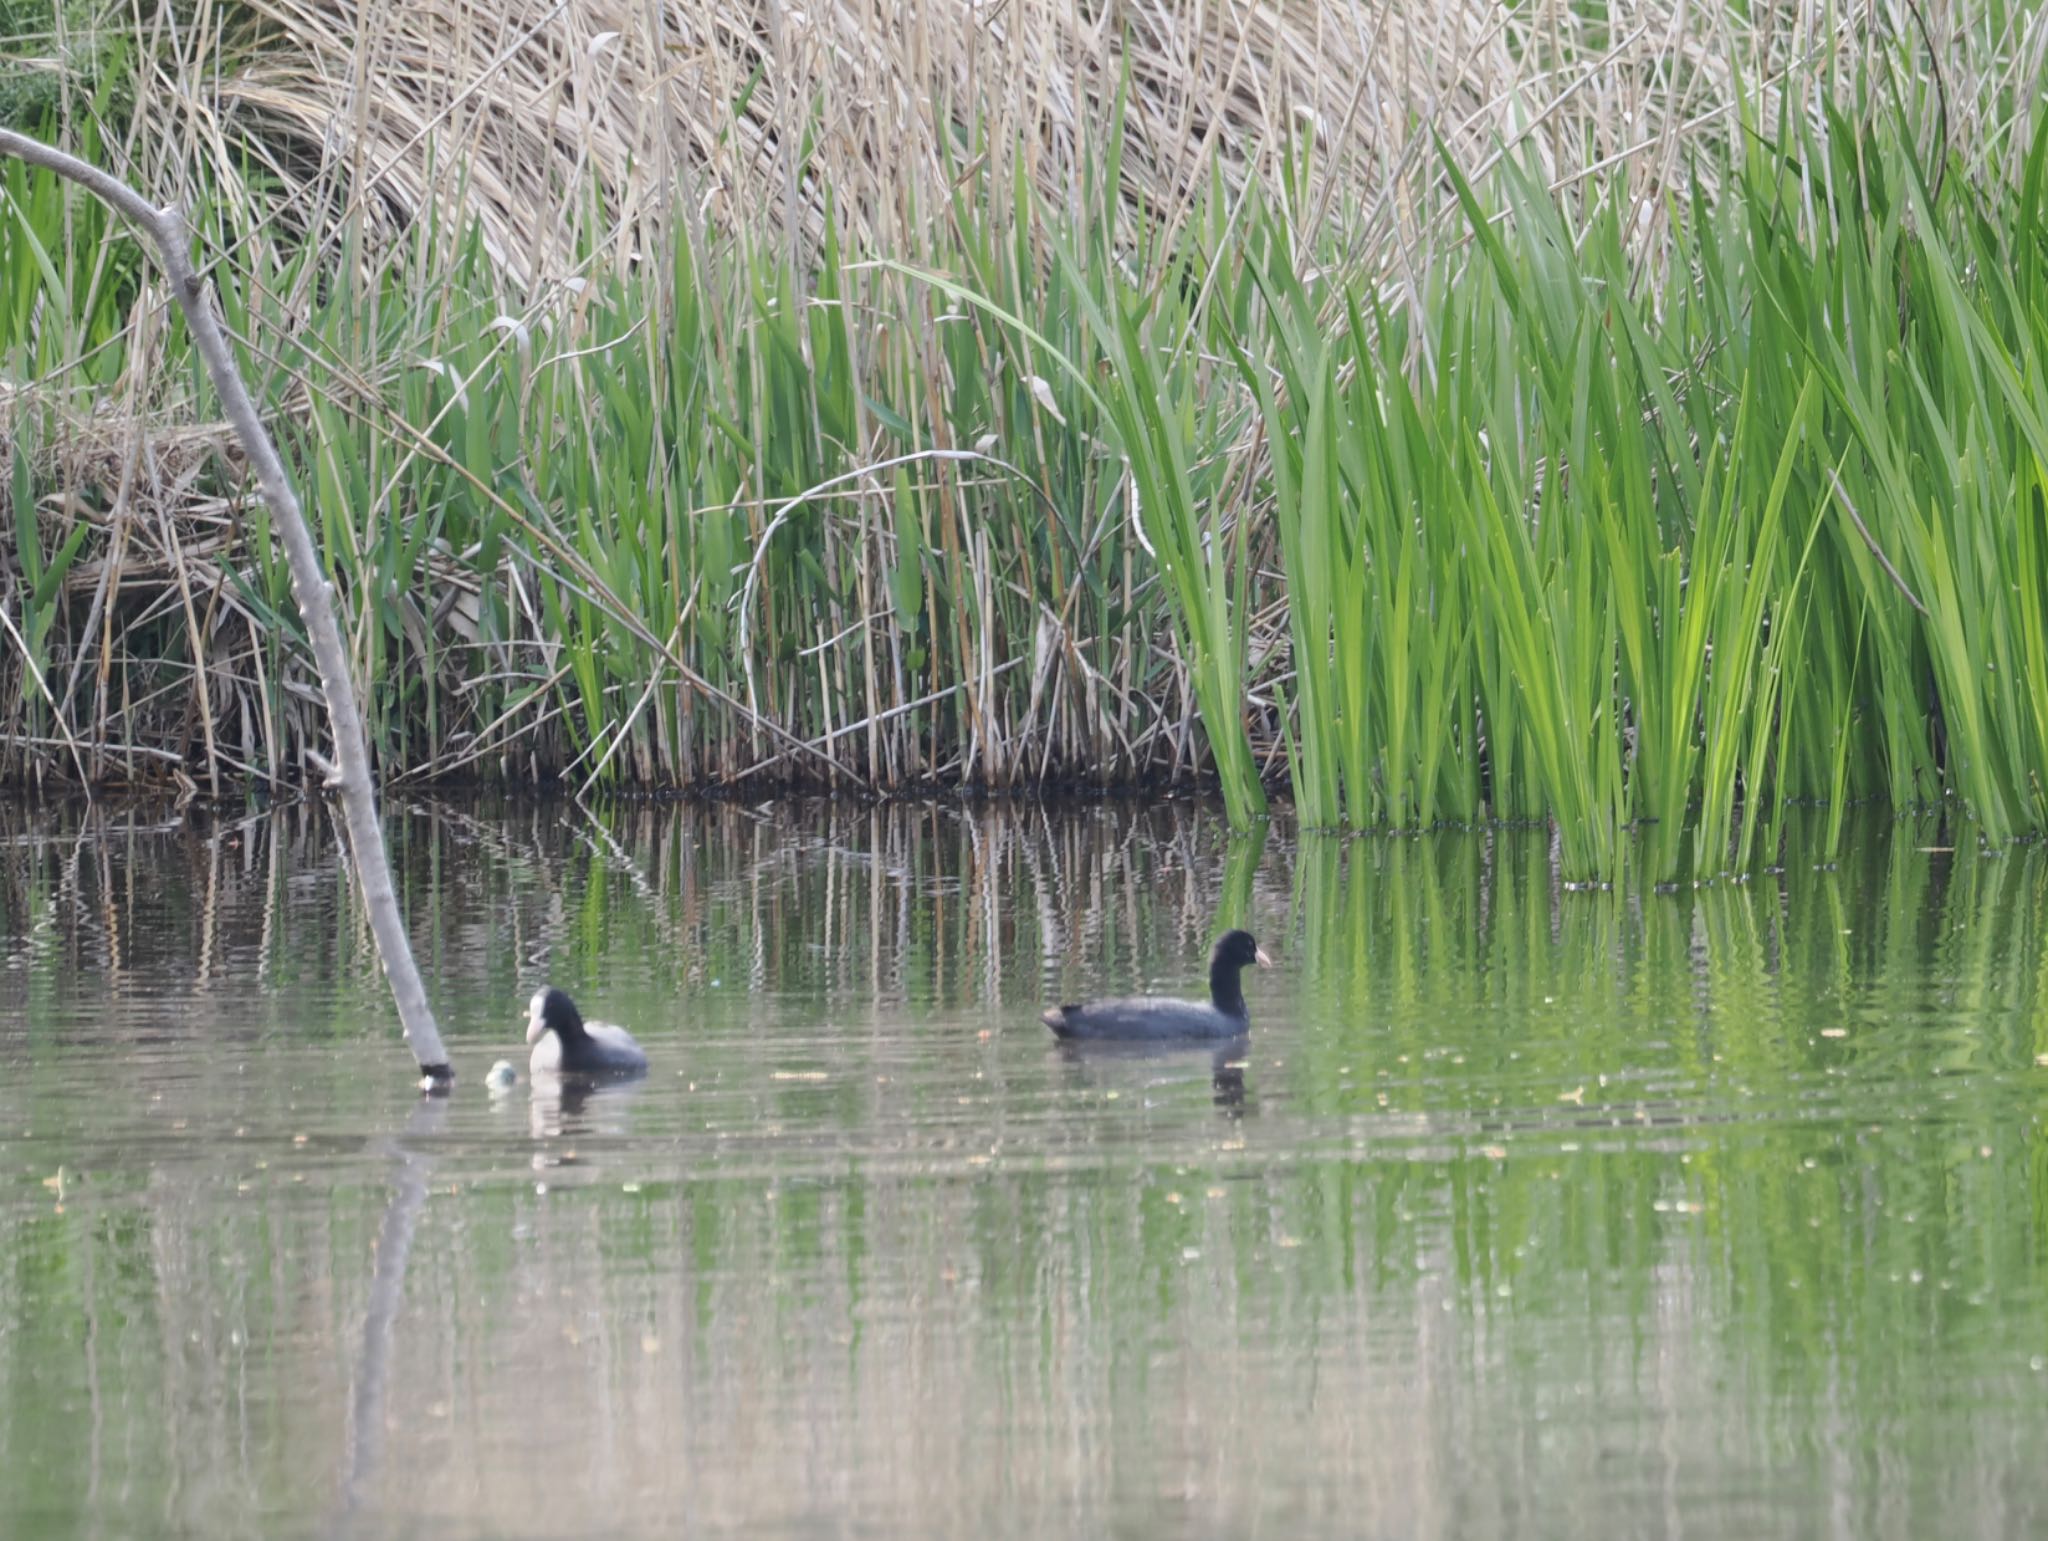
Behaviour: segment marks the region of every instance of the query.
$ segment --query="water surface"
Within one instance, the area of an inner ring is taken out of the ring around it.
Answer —
[[[1953,828],[1872,821],[1838,868],[1671,896],[1564,893],[1540,834],[1228,841],[1214,810],[1188,804],[1039,809],[420,803],[391,815],[408,913],[462,1079],[447,1102],[418,1099],[325,813],[176,818],[154,809],[0,809],[0,1535],[409,1535],[1834,1536],[2039,1535],[2048,1524],[2048,1143],[2043,1140],[2048,852],[1986,858]],[[1254,928],[1281,966],[1248,981],[1256,1028],[1245,1058],[1063,1051],[1036,1020],[1045,1002],[1128,988],[1198,991],[1211,937],[1233,922]],[[585,1097],[483,1087],[494,1058],[523,1059],[523,1002],[544,977],[635,1030],[655,1060],[646,1082]]]

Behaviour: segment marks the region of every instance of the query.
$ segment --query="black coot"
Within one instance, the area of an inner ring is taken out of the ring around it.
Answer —
[[[1249,1016],[1240,983],[1240,972],[1246,965],[1270,966],[1270,960],[1249,932],[1234,929],[1218,940],[1212,953],[1209,1003],[1165,999],[1125,998],[1064,1005],[1043,1012],[1043,1021],[1062,1039],[1215,1039],[1241,1036],[1249,1030]]]
[[[533,1047],[529,1068],[535,1073],[576,1074],[629,1074],[645,1072],[649,1063],[644,1052],[626,1029],[606,1022],[586,1022],[570,997],[557,987],[543,987],[530,1000],[527,1039]]]

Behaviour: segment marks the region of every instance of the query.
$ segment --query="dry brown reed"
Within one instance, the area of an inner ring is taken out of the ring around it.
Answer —
[[[968,167],[1017,156],[1037,193],[1078,207],[1087,148],[1121,127],[1126,212],[1137,229],[1182,219],[1211,174],[1279,186],[1292,156],[1313,143],[1300,216],[1335,218],[1359,257],[1392,263],[1449,203],[1430,148],[1438,136],[1463,166],[1481,167],[1505,146],[1528,146],[1557,183],[1606,182],[1625,168],[1644,238],[1654,236],[1702,146],[1733,135],[1738,100],[1764,122],[1884,73],[1894,41],[1917,38],[1928,64],[1915,89],[1945,91],[1949,136],[1991,158],[2013,153],[1993,103],[2037,69],[2044,36],[2025,11],[1960,0],[1841,6],[1814,0],[1657,0],[1593,7],[1552,0],[1512,8],[1479,0],[1193,3],[1182,0],[821,0],[800,5],[703,0],[194,0],[108,18],[136,32],[147,66],[131,153],[157,165],[168,192],[179,167],[204,159],[219,186],[245,186],[248,210],[323,223],[350,202],[393,229],[429,210],[478,221],[498,262],[521,279],[569,270],[594,218],[628,235],[673,216],[703,228],[818,237],[829,199],[858,247],[905,254]]]

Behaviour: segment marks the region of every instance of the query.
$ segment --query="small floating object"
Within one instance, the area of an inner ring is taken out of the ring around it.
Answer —
[[[515,1067],[508,1060],[499,1060],[492,1066],[485,1079],[486,1086],[493,1092],[501,1092],[510,1088],[517,1083],[518,1077]]]

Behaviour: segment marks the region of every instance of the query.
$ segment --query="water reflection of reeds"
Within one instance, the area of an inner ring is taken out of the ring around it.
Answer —
[[[1204,813],[1188,803],[1062,819],[992,808],[876,807],[820,802],[764,812],[727,804],[630,804],[596,815],[573,803],[530,804],[503,810],[424,802],[389,816],[415,933],[445,989],[501,982],[508,943],[523,968],[555,967],[584,947],[643,944],[672,956],[678,980],[724,970],[764,991],[832,985],[957,998],[1039,990],[1044,970],[1134,958],[1169,934],[1177,949],[1198,956],[1209,940],[1231,844],[1212,834]],[[38,813],[0,803],[0,849],[8,936],[31,958],[63,973],[88,973],[115,993],[171,960],[195,990],[245,980],[283,984],[280,966],[349,976],[368,958],[361,922],[339,870],[326,815],[300,804],[235,822],[104,808]],[[1012,978],[1020,952],[1044,965]],[[133,952],[137,928],[148,933],[139,965]]]
[[[12,1474],[0,1520],[114,1514],[137,1528],[324,1511],[372,1440],[344,1437],[353,1408],[388,1420],[361,1498],[517,1534],[564,1527],[602,1501],[621,1522],[822,1524],[827,1516],[940,1516],[931,1528],[1049,1528],[1112,1512],[1245,1518],[1291,1484],[1304,1527],[1341,1524],[1338,1489],[1399,1532],[1513,1529],[1535,1489],[1564,1491],[1593,1531],[1655,1524],[1654,1487],[1726,1489],[1719,1516],[1757,1527],[1831,1493],[1857,1534],[2032,1525],[2043,1509],[2015,1455],[2045,1434],[2030,1358],[2048,1351],[2048,1165],[2037,1117],[2047,865],[2037,847],[1992,860],[1915,822],[1862,828],[1831,871],[1793,862],[1781,881],[1662,894],[1564,892],[1540,831],[1415,839],[1229,841],[1196,805],[877,807],[420,804],[391,816],[409,913],[470,1065],[447,1127],[417,1133],[365,937],[318,809],[237,822],[0,809],[0,1045],[15,1071],[0,1081],[0,1454]],[[1252,923],[1284,965],[1258,984],[1241,1108],[1217,1107],[1209,1067],[1067,1066],[1032,1020],[1044,998],[1155,981],[1186,989],[1224,918]],[[683,1001],[694,1098],[652,1081],[626,1110],[486,1104],[475,1079],[540,970],[631,1002]],[[387,1311],[394,1214],[412,1240],[400,1311]],[[1857,1485],[1843,1474],[1938,1465],[1942,1481]],[[407,1150],[434,1157],[425,1198]]]

